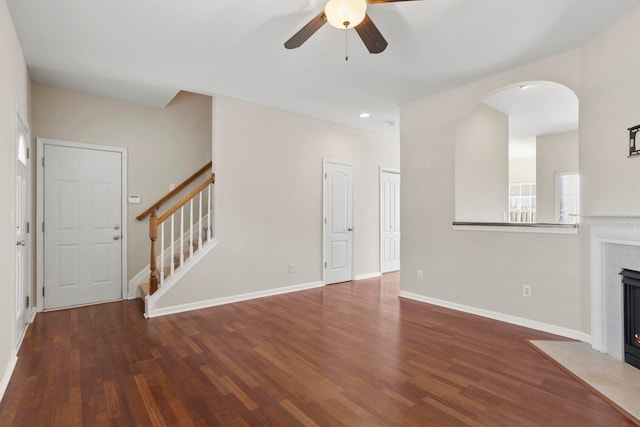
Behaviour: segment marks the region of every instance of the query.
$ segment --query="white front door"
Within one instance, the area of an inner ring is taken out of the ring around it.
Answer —
[[[16,142],[16,168],[15,217],[15,239],[16,243],[15,258],[15,300],[14,304],[15,310],[15,346],[18,347],[23,337],[31,315],[32,300],[31,295],[30,265],[31,253],[30,225],[31,221],[30,200],[30,192],[29,141],[29,132],[26,124],[17,113]]]
[[[122,299],[122,285],[121,280],[122,263],[121,156],[121,152],[51,145],[45,145],[44,150],[44,309],[51,309]]]
[[[381,208],[381,272],[395,271],[400,269],[400,173],[382,170],[381,175],[380,196]]]
[[[324,244],[325,248],[324,277],[325,283],[329,284],[353,280],[353,179],[352,166],[345,164],[326,162],[324,166],[324,211],[325,215],[324,222]]]

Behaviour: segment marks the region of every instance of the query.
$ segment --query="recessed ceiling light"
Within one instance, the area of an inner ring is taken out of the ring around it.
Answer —
[[[359,115],[361,119],[362,118],[369,118],[370,116],[370,114],[365,112],[364,112]]]

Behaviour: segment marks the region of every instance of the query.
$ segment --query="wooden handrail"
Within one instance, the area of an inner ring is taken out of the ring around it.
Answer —
[[[150,264],[149,291],[150,296],[158,290],[158,275],[156,259],[156,242],[158,235],[158,228],[165,220],[169,218],[182,207],[194,198],[203,190],[215,182],[215,175],[213,172],[211,176],[200,184],[184,197],[176,204],[168,210],[162,216],[158,217],[155,210],[150,211],[149,231],[149,235],[151,243]]]
[[[177,203],[158,218],[158,224],[161,224],[173,214],[197,195],[205,188],[209,185],[215,183],[215,175],[213,172],[210,177],[205,181],[200,184],[184,197]]]
[[[136,217],[137,221],[141,221],[151,214],[154,211],[158,209],[161,205],[165,203],[188,185],[195,180],[201,175],[212,167],[212,161],[210,161],[200,169],[176,187],[155,203],[141,214]]]

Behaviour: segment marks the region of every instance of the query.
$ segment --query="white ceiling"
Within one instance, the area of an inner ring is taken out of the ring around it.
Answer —
[[[286,50],[282,44],[322,9],[326,2],[319,0],[7,0],[32,78],[37,82],[150,105],[164,106],[178,90],[223,95],[254,102],[387,135],[398,135],[399,105],[528,62],[578,47],[619,16],[638,4],[640,0],[428,0],[369,5],[368,13],[389,43],[387,50],[375,56],[367,52],[354,30],[348,32],[349,60],[345,61],[345,31],[325,25],[299,49]],[[364,110],[372,115],[367,120],[358,117]]]
[[[523,158],[536,156],[536,137],[546,135],[577,130],[579,122],[579,100],[572,90],[560,84],[551,82],[522,82],[527,84],[516,85],[491,95],[484,100],[484,104],[504,114],[509,116],[509,158]]]

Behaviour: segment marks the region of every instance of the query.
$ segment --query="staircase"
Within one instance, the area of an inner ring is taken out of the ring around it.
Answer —
[[[216,245],[212,227],[212,196],[215,177],[213,173],[186,195],[170,207],[162,214],[158,216],[158,212],[163,205],[167,205],[182,190],[211,168],[212,163],[210,162],[195,173],[136,218],[139,222],[149,217],[150,259],[148,280],[141,281],[138,285],[145,303],[145,316],[149,314],[149,309],[160,294],[164,294],[206,253]],[[159,254],[155,251],[158,238],[160,247]]]
[[[192,241],[188,240],[184,243],[188,249],[181,253],[180,250],[175,251],[171,259],[166,259],[165,266],[160,268],[158,273],[158,277],[161,277],[161,283],[166,282],[171,274],[176,271],[180,272],[179,267],[189,261],[193,254],[198,254],[199,249],[198,237],[196,236]],[[150,277],[147,277],[144,281],[139,282],[138,286],[144,300],[150,293]],[[205,226],[202,231],[203,246],[205,247],[213,241],[208,235],[208,226]],[[163,264],[158,257],[155,265]],[[175,247],[179,246],[180,242],[178,239],[174,244]],[[168,249],[166,256],[172,256]],[[173,264],[173,272],[171,266]]]

